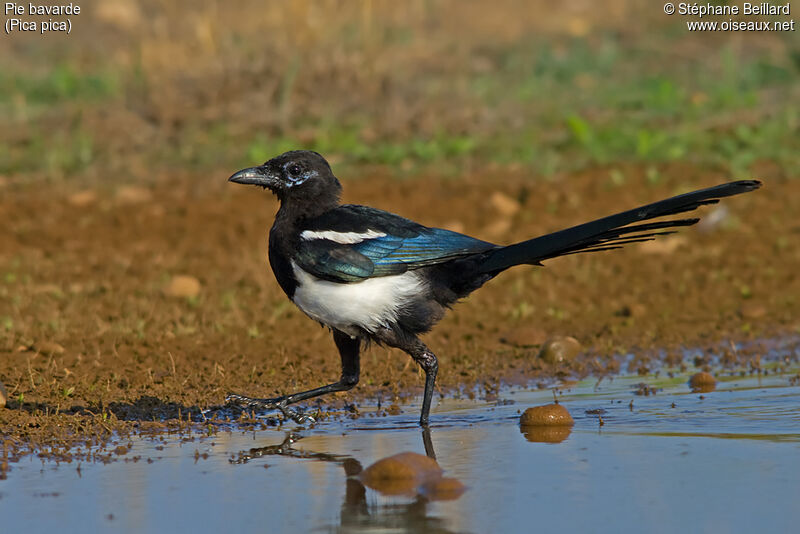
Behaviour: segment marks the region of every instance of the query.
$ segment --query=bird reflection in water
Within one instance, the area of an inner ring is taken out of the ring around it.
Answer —
[[[236,458],[229,460],[235,464],[242,464],[263,456],[284,456],[333,463],[342,466],[345,474],[345,494],[341,509],[340,525],[331,530],[341,532],[369,529],[399,529],[417,532],[448,532],[442,518],[428,516],[429,503],[433,501],[458,499],[466,488],[456,479],[442,476],[442,471],[437,462],[429,428],[423,428],[422,435],[425,456],[407,452],[382,459],[365,469],[358,460],[350,456],[300,450],[294,448],[294,444],[303,438],[300,434],[288,433],[281,444],[241,451]],[[410,501],[379,504],[367,500],[368,488],[385,495],[410,497]]]

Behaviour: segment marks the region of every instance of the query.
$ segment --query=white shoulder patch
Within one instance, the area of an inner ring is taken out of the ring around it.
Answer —
[[[414,270],[398,275],[370,278],[360,282],[348,283],[339,283],[320,279],[305,271],[292,261],[293,272],[298,283],[292,301],[306,314],[313,319],[351,335],[358,335],[362,332],[358,328],[374,334],[381,326],[391,326],[397,319],[398,314],[403,307],[426,291],[427,287],[423,280]]]
[[[385,233],[372,230],[363,233],[353,232],[319,231],[305,230],[300,235],[301,239],[306,240],[322,239],[332,241],[341,244],[354,244],[359,243],[365,240],[387,236]]]

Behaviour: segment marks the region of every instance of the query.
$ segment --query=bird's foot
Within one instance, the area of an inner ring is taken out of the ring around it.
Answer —
[[[287,397],[283,397],[268,399],[259,399],[231,393],[227,395],[225,400],[227,405],[235,405],[256,410],[277,410],[281,412],[286,419],[290,419],[299,424],[310,423],[315,423],[315,417],[305,414],[298,410],[292,410],[287,407]]]
[[[254,398],[232,393],[226,396],[225,401],[227,405],[236,405],[245,408],[249,408],[263,410],[270,410],[279,409],[279,405],[284,398],[262,399]]]

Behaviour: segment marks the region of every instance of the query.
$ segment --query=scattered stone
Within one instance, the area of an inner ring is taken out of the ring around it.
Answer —
[[[189,275],[174,275],[169,284],[165,289],[165,293],[170,296],[185,298],[193,298],[200,294],[201,285],[198,279]]]
[[[559,404],[554,404],[532,407],[525,410],[519,419],[522,426],[572,426],[574,421],[566,408]]]
[[[454,500],[460,497],[466,489],[466,486],[457,479],[449,477],[443,477],[424,483],[419,492],[430,500]]]
[[[49,341],[41,341],[37,342],[33,345],[33,349],[39,353],[47,355],[62,354],[65,352],[65,348],[61,345],[55,342]]]
[[[0,408],[2,408],[6,406],[8,398],[7,390],[6,389],[2,382],[0,382]]]
[[[134,204],[143,203],[151,200],[152,196],[151,191],[145,188],[136,186],[123,186],[116,192],[116,197],[119,202],[123,204]]]
[[[743,318],[748,319],[759,319],[765,317],[767,314],[767,308],[762,304],[758,302],[754,301],[748,301],[740,306],[740,314]]]
[[[547,333],[543,330],[534,326],[522,326],[506,331],[500,338],[500,342],[517,347],[524,348],[543,344],[547,338]]]
[[[572,427],[568,425],[558,426],[541,426],[521,425],[520,429],[525,438],[530,442],[549,443],[560,443],[567,439],[571,433]]]
[[[423,483],[440,478],[442,471],[436,461],[426,456],[411,452],[404,452],[380,460],[365,469],[359,476],[362,482],[369,487],[387,495],[405,495],[414,494]]]
[[[551,364],[562,363],[572,361],[581,352],[581,345],[578,340],[570,336],[555,337],[545,342],[538,356],[543,360]]]
[[[692,392],[696,392],[705,393],[713,391],[716,387],[716,379],[709,372],[698,372],[690,377],[689,384]]]
[[[495,209],[503,216],[510,217],[516,214],[520,208],[520,203],[516,200],[501,192],[495,191],[490,198],[490,202]]]
[[[67,198],[68,203],[76,207],[85,207],[90,205],[97,201],[97,195],[95,191],[91,190],[83,190],[85,191],[78,192],[71,195]]]

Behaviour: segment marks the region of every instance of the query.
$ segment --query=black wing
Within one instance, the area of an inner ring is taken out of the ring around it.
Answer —
[[[437,228],[430,228],[393,214],[365,206],[343,205],[305,223],[301,232],[297,258],[299,266],[318,277],[335,282],[357,282],[367,278],[398,274],[411,270],[452,260],[456,258],[497,248],[494,244],[479,240],[459,233]]]

